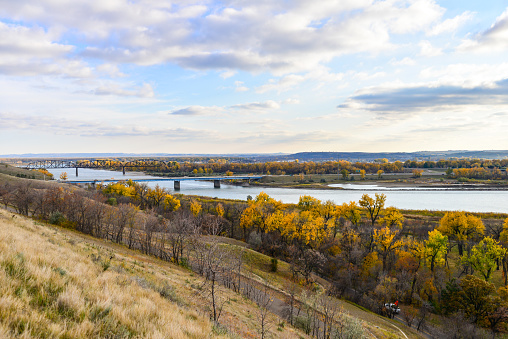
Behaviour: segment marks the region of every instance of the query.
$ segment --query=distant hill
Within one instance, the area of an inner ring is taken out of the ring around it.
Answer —
[[[0,155],[0,159],[49,159],[53,158],[62,159],[118,158],[169,158],[173,159],[184,158],[216,158],[220,157],[231,158],[238,158],[239,161],[289,161],[297,159],[301,161],[323,161],[336,160],[359,161],[370,161],[385,158],[391,161],[422,160],[431,160],[436,161],[441,159],[460,158],[501,159],[508,158],[508,150],[451,150],[447,151],[430,151],[408,152],[300,152],[292,154],[282,153],[257,153],[243,154],[239,153],[229,154],[200,154],[182,153],[178,154],[160,153],[38,153],[10,154]]]
[[[455,150],[449,151],[433,151],[411,152],[379,152],[375,153],[361,152],[301,152],[289,155],[263,156],[257,157],[257,161],[289,161],[297,159],[301,161],[328,161],[333,160],[362,161],[372,161],[376,159],[380,159],[385,158],[391,161],[422,160],[429,160],[436,161],[441,159],[460,158],[500,159],[508,158],[508,150],[487,150],[477,151]]]

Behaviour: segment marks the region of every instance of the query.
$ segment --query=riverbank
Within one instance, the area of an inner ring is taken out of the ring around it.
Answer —
[[[436,174],[420,178],[413,178],[411,174],[407,173],[397,173],[395,174],[386,174],[381,178],[374,178],[374,175],[366,176],[365,180],[352,176],[349,178],[356,178],[347,180],[341,179],[336,175],[307,175],[302,178],[298,176],[265,176],[261,180],[248,184],[251,186],[273,188],[310,189],[321,190],[381,190],[385,189],[390,190],[455,190],[459,191],[466,190],[508,190],[508,181],[494,181],[488,180],[482,181],[476,180],[472,180],[465,182],[454,179],[442,178],[436,178]],[[241,186],[246,184],[241,182],[233,182],[230,184]]]

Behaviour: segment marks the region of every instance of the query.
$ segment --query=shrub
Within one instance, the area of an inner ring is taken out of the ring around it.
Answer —
[[[271,272],[277,272],[278,266],[278,260],[275,258],[271,258],[270,262],[271,264],[270,268]]]
[[[65,221],[65,217],[64,216],[61,212],[57,211],[50,214],[49,221],[50,223],[56,225],[60,225]]]

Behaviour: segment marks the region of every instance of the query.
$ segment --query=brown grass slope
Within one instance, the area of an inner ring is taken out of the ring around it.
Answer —
[[[116,245],[43,224],[0,210],[0,338],[189,338],[258,337],[257,305],[228,290],[229,300],[221,320],[222,326],[216,326],[209,320],[205,301],[200,294],[201,278],[188,271]],[[282,338],[307,337],[289,328],[277,328],[278,319],[272,315],[272,337]]]

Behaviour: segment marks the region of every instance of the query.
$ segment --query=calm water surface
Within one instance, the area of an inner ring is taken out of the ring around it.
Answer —
[[[246,200],[249,195],[253,197],[263,191],[275,199],[288,203],[297,203],[301,195],[309,195],[323,201],[330,200],[338,204],[351,201],[358,201],[364,193],[371,195],[377,193],[384,193],[387,197],[387,205],[403,209],[452,210],[461,210],[475,212],[497,212],[508,213],[508,191],[479,190],[459,191],[446,190],[442,189],[423,190],[408,187],[407,190],[380,187],[375,185],[360,185],[342,184],[345,190],[326,190],[248,187],[235,186],[222,184],[220,189],[215,189],[212,182],[192,181],[181,181],[181,189],[177,193],[232,199]],[[57,179],[63,171],[68,174],[68,180],[121,179],[139,179],[158,178],[134,172],[127,172],[125,176],[121,172],[113,171],[86,169],[79,169],[79,176],[75,177],[75,169],[50,169]],[[152,187],[156,185],[167,188],[170,192],[174,192],[172,181],[148,182],[147,184]]]

